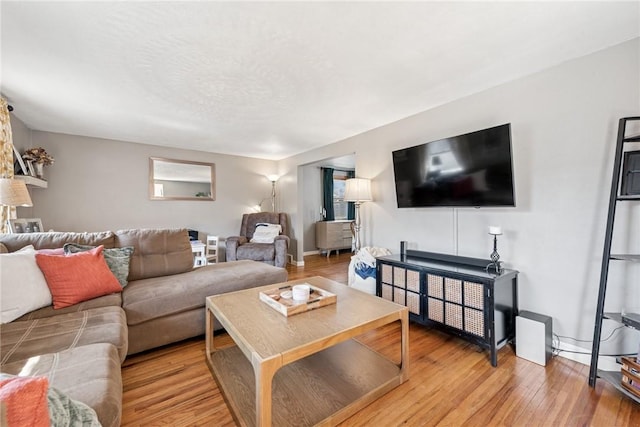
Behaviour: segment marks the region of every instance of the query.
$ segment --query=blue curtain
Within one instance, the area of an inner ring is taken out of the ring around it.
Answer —
[[[353,202],[348,202],[347,209],[347,219],[350,220],[354,220],[355,218],[355,203]],[[347,174],[347,179],[355,178],[355,171],[348,171]]]
[[[323,182],[323,207],[326,213],[324,220],[327,221],[331,221],[335,220],[335,217],[333,201],[333,176],[334,168],[322,168]]]

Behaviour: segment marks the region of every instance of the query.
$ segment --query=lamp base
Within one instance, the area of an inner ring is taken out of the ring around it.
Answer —
[[[488,264],[485,268],[485,270],[488,274],[491,270],[495,271],[495,274],[499,275],[502,274],[503,268],[502,270],[501,262],[497,261],[499,262],[492,262]]]
[[[361,227],[360,212],[360,204],[359,202],[355,202],[355,213],[354,234],[355,240],[354,245],[355,253],[359,252],[361,248],[360,231]]]
[[[497,235],[492,235],[494,236],[493,243],[493,251],[490,256],[492,262],[488,264],[485,269],[488,273],[491,268],[495,270],[496,274],[500,275],[502,271],[501,262],[499,261],[500,257],[499,253],[497,251]]]

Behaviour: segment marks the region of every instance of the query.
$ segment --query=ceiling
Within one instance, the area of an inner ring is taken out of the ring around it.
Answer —
[[[451,101],[639,36],[639,2],[241,2],[1,2],[1,92],[15,108],[14,114],[32,129],[270,159],[280,159],[343,139]]]

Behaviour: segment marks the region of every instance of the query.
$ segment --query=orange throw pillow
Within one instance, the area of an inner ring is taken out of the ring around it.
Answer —
[[[49,382],[46,377],[14,377],[0,380],[0,404],[4,406],[3,411],[6,416],[6,421],[8,426],[40,427],[50,427],[50,421],[47,396]]]
[[[91,250],[70,255],[63,256],[36,254],[36,262],[43,273],[52,295],[54,309],[58,309],[101,296],[122,291],[121,285],[105,263],[102,245]]]

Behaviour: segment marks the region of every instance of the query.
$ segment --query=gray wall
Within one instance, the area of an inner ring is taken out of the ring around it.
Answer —
[[[351,152],[349,155],[326,159],[299,167],[298,173],[302,179],[298,183],[302,190],[302,207],[303,211],[302,220],[304,255],[318,253],[318,250],[315,244],[315,222],[324,220],[320,212],[323,205],[322,182],[322,167],[329,167],[341,170],[354,170],[355,156]]]
[[[198,230],[203,234],[214,234],[223,237],[239,234],[242,213],[255,212],[255,207],[271,193],[271,185],[265,176],[276,171],[276,163],[272,161],[101,139],[45,132],[23,130],[24,125],[13,117],[14,144],[21,150],[33,146],[43,146],[55,159],[55,164],[44,168],[49,185],[47,189],[31,189],[34,208],[20,209],[19,217],[40,217],[45,228],[63,231],[94,231],[146,227],[184,227]],[[149,156],[216,163],[216,201],[149,201],[148,186]]]
[[[319,166],[315,165],[308,165],[301,168],[303,177],[302,185],[304,189],[303,191],[304,197],[303,209],[304,209],[302,217],[303,225],[304,253],[310,253],[317,252],[317,248],[315,244],[315,222],[322,220],[320,209],[322,206],[322,193],[321,170]]]
[[[14,144],[22,153],[22,149],[31,147],[31,131],[25,126],[23,122],[18,119],[10,112],[10,116],[12,131],[12,135]]]
[[[625,43],[424,112],[336,143],[280,161],[279,168],[289,188],[282,207],[292,215],[299,236],[306,206],[297,166],[355,151],[358,176],[372,179],[374,201],[362,205],[363,245],[386,247],[398,252],[400,240],[407,240],[412,249],[487,258],[491,250],[491,238],[487,233],[488,225],[500,225],[504,232],[499,241],[499,251],[507,266],[520,270],[519,296],[520,308],[552,316],[556,333],[584,339],[592,337],[616,132],[619,117],[638,115],[640,108],[640,38]],[[395,198],[391,151],[508,122],[512,123],[512,132],[517,208],[452,209],[448,208],[398,209]],[[626,304],[640,306],[640,265],[616,265],[613,276],[627,280],[609,287],[608,309],[618,310]],[[615,251],[640,251],[640,228],[634,228],[630,223],[640,224],[640,206],[628,204],[622,208],[616,232]],[[617,325],[605,324],[605,335]],[[637,333],[631,346],[638,348]]]

